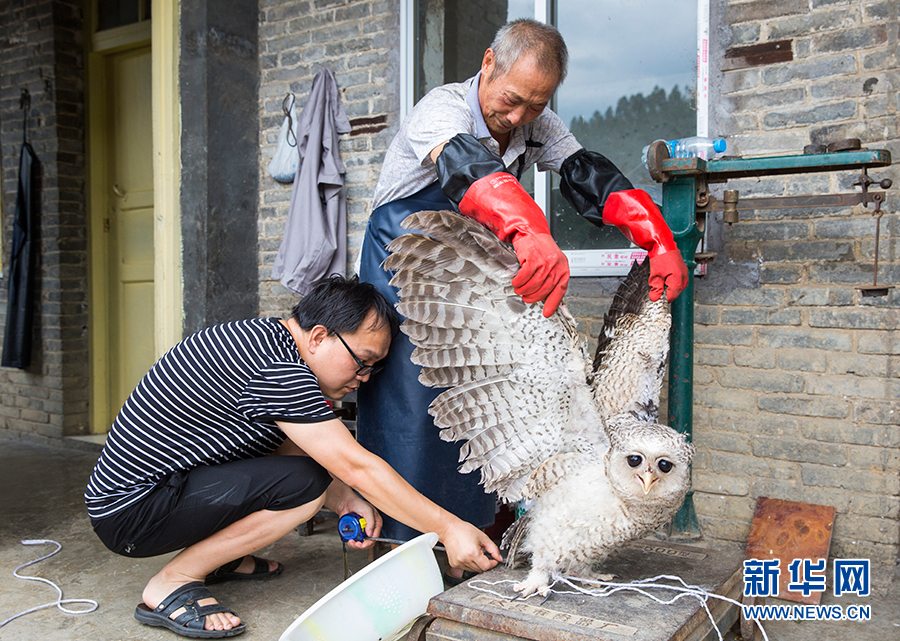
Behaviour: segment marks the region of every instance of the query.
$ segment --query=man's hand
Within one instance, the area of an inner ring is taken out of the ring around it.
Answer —
[[[353,512],[361,516],[366,521],[365,532],[367,539],[363,541],[352,540],[347,542],[347,546],[358,549],[365,549],[372,546],[375,542],[368,539],[380,536],[383,520],[380,514],[371,504],[360,497],[348,486],[338,479],[334,477],[326,492],[325,506],[341,516]]]
[[[449,566],[476,572],[483,572],[491,569],[503,560],[499,550],[492,540],[483,532],[465,521],[457,519],[441,533],[441,541],[446,548]]]
[[[544,302],[543,315],[549,318],[557,309],[566,291],[570,273],[566,256],[559,248],[550,234],[533,234],[527,235],[517,234],[512,241],[516,255],[520,263],[520,269],[512,281],[515,292],[521,296],[526,303]]]
[[[654,256],[650,256],[650,275],[649,282],[651,289],[649,297],[651,301],[656,301],[661,297],[665,288],[668,303],[673,301],[687,286],[689,277],[687,267],[679,251],[675,250]]]
[[[459,209],[460,213],[481,223],[494,232],[501,241],[513,243],[521,268],[512,281],[513,287],[526,303],[545,301],[543,313],[547,318],[556,311],[566,290],[569,277],[568,261],[552,239],[546,216],[513,175],[509,173],[502,159],[469,134],[458,134],[448,141],[438,145],[429,154],[435,164],[442,191]]]
[[[357,498],[355,502],[348,503],[348,507],[339,513],[339,517],[351,512],[358,514],[366,521],[365,530],[366,539],[362,541],[351,540],[347,542],[347,546],[358,549],[365,549],[370,547],[376,542],[370,539],[380,536],[383,520],[379,512],[370,504],[361,498]]]
[[[688,270],[672,235],[659,210],[646,192],[638,189],[632,189],[611,193],[607,199],[603,211],[603,223],[617,226],[627,238],[640,247],[647,250],[650,261],[651,273],[649,281],[651,288],[650,298],[654,301],[659,299],[665,286],[667,290],[667,301],[672,302],[689,283]]]
[[[480,222],[490,229],[503,241],[512,243],[521,267],[512,282],[513,287],[526,303],[545,301],[543,312],[545,317],[551,316],[557,309],[565,293],[569,278],[568,261],[551,236],[548,222],[541,209],[513,176],[504,172],[496,172],[476,181],[469,187],[459,205],[462,214]]]

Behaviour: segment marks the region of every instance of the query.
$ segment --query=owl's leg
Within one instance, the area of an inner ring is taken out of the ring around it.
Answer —
[[[607,582],[615,578],[615,575],[600,572],[602,561],[606,559],[607,555],[607,551],[601,551],[598,556],[597,550],[588,550],[580,549],[572,552],[568,560],[568,565],[566,571],[570,577],[594,581],[600,581]]]
[[[533,567],[526,578],[522,581],[513,585],[513,589],[524,597],[530,596],[536,592],[545,597],[549,595],[550,590],[551,576],[549,572]]]

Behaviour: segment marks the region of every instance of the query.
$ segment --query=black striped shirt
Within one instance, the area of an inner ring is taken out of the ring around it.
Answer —
[[[314,374],[302,360],[292,336],[277,319],[253,319],[214,326],[189,336],[166,353],[141,380],[115,419],[87,487],[85,499],[91,518],[104,518],[143,498],[157,483],[175,471],[262,456],[275,450],[286,438],[274,421],[297,423],[320,422],[335,418],[325,401]]]

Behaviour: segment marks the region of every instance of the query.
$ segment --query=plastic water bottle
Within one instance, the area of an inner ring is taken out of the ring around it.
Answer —
[[[712,139],[712,138],[694,136],[682,139],[678,139],[670,141],[664,141],[668,149],[670,158],[680,158],[697,157],[706,160],[711,158],[715,155],[725,151],[727,143],[723,138]],[[648,156],[649,144],[642,149],[642,161],[645,167],[648,167]]]
[[[726,150],[726,141],[722,138],[713,139],[705,137],[694,136],[686,138],[668,141],[666,143],[671,158],[684,158],[695,157],[707,160],[713,157],[713,156]]]

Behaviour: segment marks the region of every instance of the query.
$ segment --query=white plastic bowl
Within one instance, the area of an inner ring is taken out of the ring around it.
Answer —
[[[425,613],[429,599],[443,591],[443,584],[440,570],[432,549],[439,539],[436,533],[426,533],[387,553],[333,589],[297,618],[282,634],[279,641],[376,641],[389,638],[401,631],[416,618]]]

